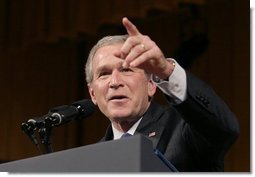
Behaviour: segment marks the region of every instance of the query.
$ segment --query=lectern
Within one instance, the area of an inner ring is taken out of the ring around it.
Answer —
[[[42,173],[51,172],[55,173],[68,172],[79,172],[77,173],[86,172],[169,172],[171,171],[165,163],[154,153],[151,141],[142,135],[137,135],[129,137],[118,140],[111,141],[98,143],[66,150],[56,152],[20,160],[18,160],[6,163],[0,165],[0,172],[7,172],[20,173],[25,172]]]

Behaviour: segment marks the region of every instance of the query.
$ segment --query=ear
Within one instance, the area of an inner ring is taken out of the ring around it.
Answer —
[[[149,97],[153,97],[154,93],[155,94],[157,87],[155,83],[151,80],[149,80],[148,83],[148,95]]]
[[[92,102],[96,105],[97,105],[96,98],[94,91],[94,90],[91,84],[87,84],[88,89]]]

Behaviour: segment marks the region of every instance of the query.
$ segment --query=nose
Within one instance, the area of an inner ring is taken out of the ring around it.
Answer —
[[[115,88],[115,89],[121,86],[123,86],[122,78],[121,77],[121,73],[119,71],[115,70],[116,71],[113,71],[111,76],[110,83],[109,84],[110,88]]]

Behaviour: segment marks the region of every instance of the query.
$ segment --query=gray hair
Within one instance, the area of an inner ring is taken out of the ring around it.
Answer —
[[[121,44],[125,42],[128,37],[128,35],[117,35],[115,36],[107,36],[99,40],[93,47],[90,51],[85,67],[86,82],[89,84],[93,81],[92,61],[93,61],[94,56],[97,50],[102,47],[115,44]]]

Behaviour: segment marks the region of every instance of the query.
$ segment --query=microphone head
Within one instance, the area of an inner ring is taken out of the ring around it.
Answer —
[[[79,118],[84,118],[89,116],[94,113],[96,105],[95,107],[94,103],[89,99],[85,99],[72,103],[72,106],[76,107],[78,110],[80,114]]]
[[[43,115],[45,116],[32,118],[27,121],[27,123],[31,129],[39,129],[43,127],[44,127],[45,123],[45,117],[49,116],[47,115]]]

